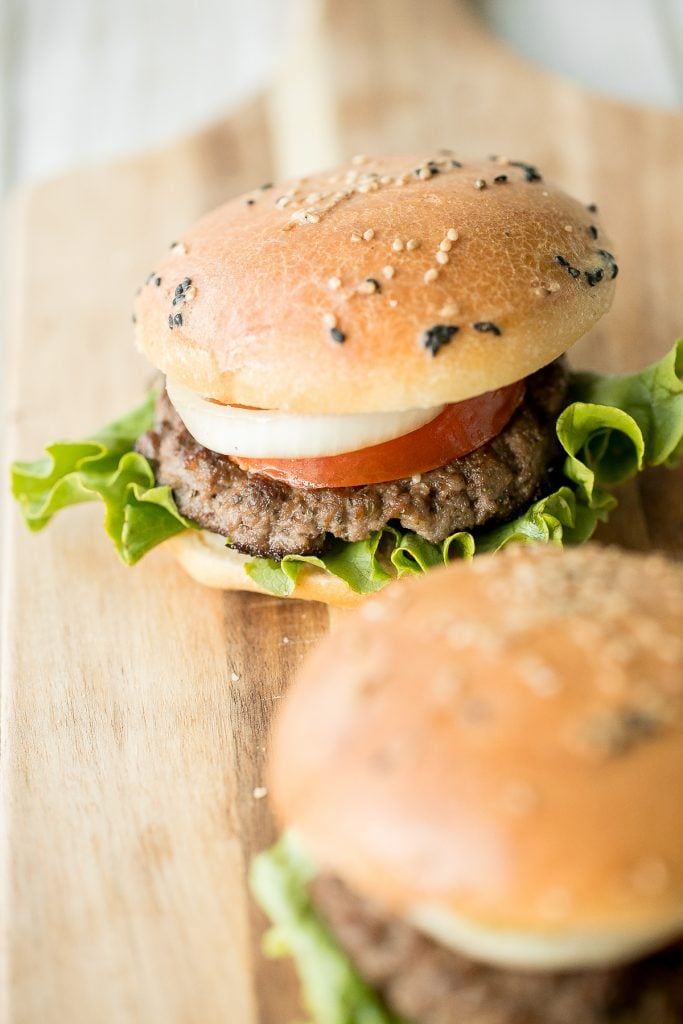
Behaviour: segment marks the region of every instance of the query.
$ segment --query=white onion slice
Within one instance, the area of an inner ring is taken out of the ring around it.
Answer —
[[[397,412],[335,415],[287,413],[275,410],[255,410],[217,404],[180,384],[167,380],[167,390],[171,401],[190,434],[203,446],[220,454],[256,458],[302,458],[330,456],[354,451],[391,440],[411,432],[433,419],[443,410],[443,406]]]

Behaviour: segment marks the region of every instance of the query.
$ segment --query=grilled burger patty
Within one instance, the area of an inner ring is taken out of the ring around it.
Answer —
[[[544,491],[549,466],[557,455],[555,419],[565,403],[568,376],[563,360],[558,360],[528,377],[525,399],[501,434],[470,454],[424,474],[390,482],[342,488],[298,488],[241,469],[235,462],[200,445],[188,432],[164,392],[157,402],[155,428],[140,437],[135,447],[152,463],[157,483],[171,486],[180,513],[207,529],[230,538],[235,549],[251,554],[279,559],[288,553],[309,554],[322,550],[328,534],[347,541],[360,541],[392,520],[432,542],[440,542],[454,532],[510,519]]]
[[[476,962],[433,941],[400,919],[384,915],[370,902],[353,895],[339,879],[323,874],[311,883],[312,896],[320,912],[362,976],[379,992],[389,1009],[415,1024],[679,1024],[683,1019],[683,944],[678,944],[634,964],[608,969],[547,973],[535,973],[501,969]]]

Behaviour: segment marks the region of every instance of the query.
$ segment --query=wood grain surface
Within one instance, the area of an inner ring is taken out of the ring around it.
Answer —
[[[262,919],[247,897],[244,881],[249,856],[274,836],[265,801],[258,798],[270,716],[303,654],[330,626],[325,607],[250,595],[212,593],[187,580],[158,549],[133,570],[119,566],[92,505],[63,514],[43,534],[28,536],[15,509],[6,505],[3,518],[3,739],[4,1019],[16,1024],[215,1024],[285,1024],[297,1014],[291,969],[258,957]],[[575,359],[599,368],[634,369],[664,353],[683,326],[683,297],[676,273],[683,264],[683,211],[674,186],[683,179],[683,119],[596,99],[564,81],[550,79],[493,44],[464,7],[448,0],[328,3],[300,7],[303,25],[275,90],[210,131],[134,161],[75,173],[17,198],[11,215],[11,340],[5,377],[9,410],[8,457],[30,457],[55,436],[79,436],[136,403],[151,370],[131,349],[130,304],[135,287],[153,267],[154,257],[202,211],[280,171],[302,171],[301,156],[325,163],[350,152],[450,145],[466,154],[497,151],[532,161],[587,201],[597,200],[617,242],[622,277],[614,310],[576,351]],[[683,554],[682,473],[659,471],[626,490],[607,537],[635,548],[659,547]],[[306,91],[316,98],[301,113]]]

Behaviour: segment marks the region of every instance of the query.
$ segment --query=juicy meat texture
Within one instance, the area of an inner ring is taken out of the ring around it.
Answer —
[[[158,399],[155,427],[139,439],[135,448],[150,460],[158,483],[170,486],[181,513],[210,531],[229,537],[233,547],[246,553],[279,559],[288,553],[308,554],[320,551],[330,535],[348,541],[361,541],[393,520],[436,544],[455,532],[509,519],[542,494],[548,480],[548,468],[558,454],[554,423],[566,400],[567,370],[560,359],[528,378],[525,398],[500,435],[468,455],[422,475],[383,483],[341,488],[298,488],[241,469],[235,462],[202,446],[189,434],[165,393]]]
[[[476,962],[435,942],[399,919],[382,913],[374,904],[351,893],[338,878],[322,874],[310,886],[316,906],[363,978],[379,992],[388,1008],[413,1024],[680,1024],[683,1019],[683,944],[678,944],[630,965],[608,969],[545,973],[534,973],[506,970]]]

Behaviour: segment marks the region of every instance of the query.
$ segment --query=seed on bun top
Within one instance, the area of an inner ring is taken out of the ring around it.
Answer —
[[[223,205],[192,228],[163,256],[140,293],[136,310],[138,344],[155,365],[175,381],[218,401],[302,412],[337,413],[400,410],[462,400],[522,379],[560,355],[588,330],[610,306],[618,267],[596,212],[545,181],[537,169],[521,161],[498,158],[472,161],[442,150],[431,155],[358,158],[339,168],[276,185],[269,183]]]
[[[518,547],[439,570],[389,590],[347,620],[312,654],[284,706],[273,735],[268,785],[282,826],[292,828],[318,865],[458,950],[491,963],[532,968],[574,968],[632,959],[683,934],[683,640],[680,626],[683,601],[683,568],[655,555],[643,556],[590,545],[566,550]]]

